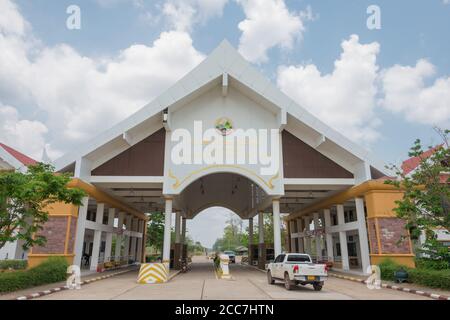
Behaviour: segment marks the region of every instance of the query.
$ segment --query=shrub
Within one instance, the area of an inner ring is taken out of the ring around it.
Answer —
[[[395,272],[402,268],[408,272],[408,282],[422,285],[433,288],[450,289],[450,269],[434,270],[430,268],[419,267],[415,269],[411,269],[397,264],[391,260],[387,259],[382,261],[379,265],[381,273],[382,280],[395,281]],[[436,266],[428,262],[421,262],[422,266],[428,264],[427,266]]]
[[[438,270],[424,269],[419,268],[413,269],[408,270],[409,278],[411,282],[415,283],[434,288],[450,289],[450,269],[442,270]]]
[[[22,270],[27,268],[27,261],[25,260],[4,260],[0,261],[0,270],[11,270],[9,269],[18,270]]]
[[[395,279],[395,272],[401,269],[402,267],[393,261],[389,259],[384,259],[378,266],[380,267],[381,277],[382,280],[394,281]],[[406,269],[405,267],[402,268]]]
[[[0,292],[10,292],[44,284],[58,282],[66,280],[68,263],[63,257],[51,257],[38,266],[32,269],[0,274]]]
[[[220,269],[220,259],[219,255],[216,255],[214,259],[214,264],[216,269]]]
[[[440,270],[449,269],[450,265],[448,261],[442,260],[436,260],[430,259],[422,258],[416,260],[416,264],[417,268],[424,269],[436,270]]]

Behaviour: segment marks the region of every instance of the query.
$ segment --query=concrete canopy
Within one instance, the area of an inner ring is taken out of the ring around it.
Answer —
[[[267,194],[252,181],[245,177],[236,174],[228,173],[216,173],[199,179],[192,183],[185,189],[181,193],[178,201],[184,205],[182,212],[185,212],[186,218],[192,219],[200,212],[210,207],[217,206],[227,208],[235,213],[243,219],[246,219],[254,216],[256,204],[267,198]]]

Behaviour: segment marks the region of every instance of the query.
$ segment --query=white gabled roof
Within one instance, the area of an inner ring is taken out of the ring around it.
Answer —
[[[86,156],[107,145],[117,143],[117,139],[122,139],[123,134],[128,132],[147,121],[158,121],[164,109],[177,105],[181,105],[206,88],[225,74],[266,100],[268,101],[316,132],[333,144],[330,149],[337,148],[348,153],[355,158],[364,161],[380,171],[384,172],[384,164],[371,158],[369,152],[348,139],[324,123],[283,93],[254,67],[242,57],[228,41],[224,40],[205,60],[160,96],[128,118],[81,146],[76,150],[55,161],[56,170],[60,170],[72,164],[79,159]]]

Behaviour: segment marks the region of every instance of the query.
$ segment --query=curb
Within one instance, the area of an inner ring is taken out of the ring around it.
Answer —
[[[14,300],[21,300],[19,301],[27,300],[31,300],[36,298],[45,296],[58,292],[69,290],[67,286],[60,286],[62,287],[58,287],[47,290],[42,291],[11,299]],[[130,270],[126,270],[102,276],[97,277],[83,281],[79,284],[84,285],[95,282],[113,277],[119,275],[133,271],[135,270],[133,269],[128,269]]]
[[[253,268],[254,269],[263,273],[267,273],[267,270],[263,270],[255,266],[252,266],[248,264],[241,264],[247,267]]]
[[[437,300],[450,300],[450,297],[444,295],[436,294],[408,288],[384,283],[381,283],[381,287],[384,288],[400,291],[409,293],[428,297]],[[332,273],[328,273],[330,277],[331,276],[338,278],[360,283],[361,284],[366,284],[366,280],[353,277],[340,275]]]
[[[171,281],[171,280],[181,273],[181,270],[179,270],[177,271],[168,277],[168,278],[167,282]]]
[[[171,275],[169,275],[167,282],[171,281],[174,278],[180,274],[182,270],[178,270]],[[188,266],[187,271],[189,271],[189,266],[193,264],[191,263],[190,262],[187,266],[187,268]]]

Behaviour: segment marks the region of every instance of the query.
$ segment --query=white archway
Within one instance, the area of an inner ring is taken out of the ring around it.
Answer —
[[[170,231],[173,208],[174,202],[178,211],[176,215],[177,219],[191,219],[199,213],[209,207],[218,206],[228,208],[243,219],[251,219],[271,203],[272,207],[274,227],[274,248],[276,256],[281,253],[281,235],[280,206],[279,197],[271,195],[266,192],[267,188],[270,189],[270,184],[256,181],[250,177],[248,172],[244,172],[237,170],[230,171],[219,167],[210,169],[212,173],[205,170],[192,175],[180,182],[179,179],[176,183],[180,188],[181,192],[174,196],[166,196],[165,203],[165,229],[163,261],[168,263],[170,259]],[[180,225],[180,221],[176,220],[176,225]],[[263,185],[267,186],[264,188],[260,187]]]
[[[193,183],[201,178],[215,174],[222,173],[235,174],[246,178],[254,183],[268,195],[279,196],[283,195],[276,186],[276,180],[279,180],[279,173],[276,174],[270,177],[264,177],[252,170],[241,166],[231,165],[211,165],[192,172],[184,177],[176,177],[170,170],[168,174],[170,182],[164,182],[170,184],[172,190],[176,191],[176,194],[180,194]],[[166,186],[164,189],[167,190]]]

